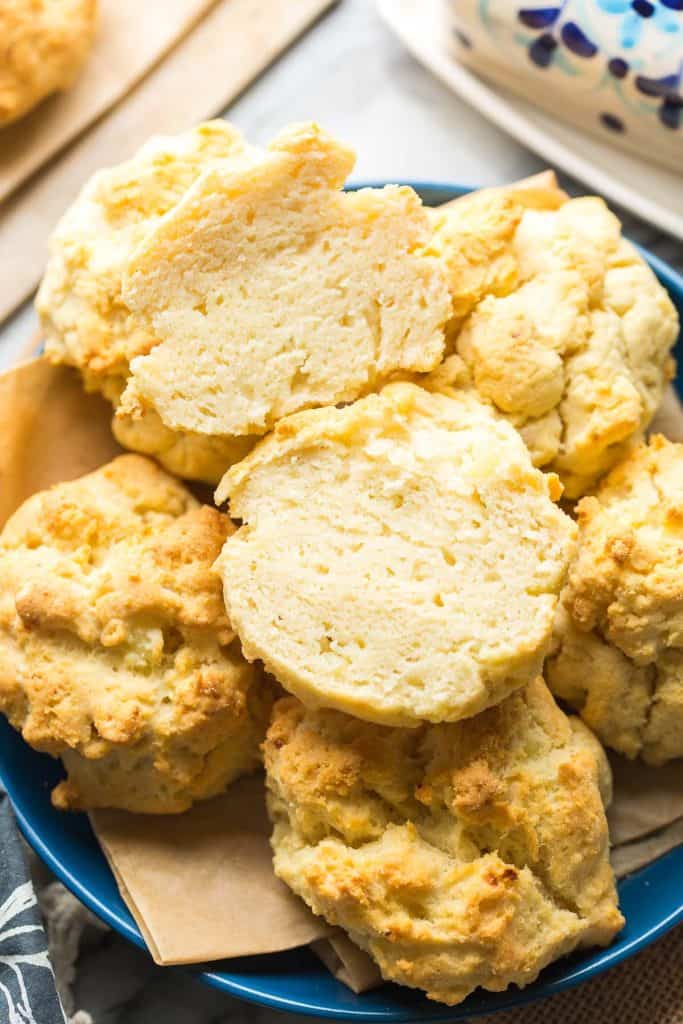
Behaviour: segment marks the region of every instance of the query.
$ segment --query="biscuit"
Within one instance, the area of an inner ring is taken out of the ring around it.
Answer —
[[[70,88],[92,47],[97,21],[97,0],[4,0],[0,7],[0,128],[26,114],[48,95]]]
[[[683,755],[683,446],[654,435],[649,444],[640,446],[611,472],[594,497],[586,497],[578,504],[579,550],[562,597],[562,609],[556,624],[555,650],[546,667],[550,689],[577,710],[605,744],[632,758],[638,756],[655,765]]]
[[[123,290],[124,301],[144,326],[162,340],[154,349],[131,360],[131,373],[121,401],[121,411],[134,417],[152,409],[166,427],[216,439],[266,434],[281,417],[306,408],[346,402],[372,391],[397,372],[426,372],[441,361],[450,299],[441,262],[426,250],[431,236],[428,216],[413,189],[395,186],[346,193],[340,190],[354,163],[354,154],[313,123],[286,128],[266,149],[236,171],[230,164],[214,164],[142,241],[128,263]]]
[[[434,214],[435,246],[448,269],[453,302],[448,334],[450,351],[463,361],[467,383],[519,428],[537,465],[558,473],[569,499],[581,497],[620,459],[651,421],[674,370],[670,351],[678,334],[678,317],[669,296],[633,247],[621,237],[620,223],[596,196],[562,202],[562,193],[549,190],[544,195],[513,188],[483,191],[463,198]],[[442,368],[437,377],[440,386],[449,383]]]
[[[160,340],[132,316],[122,297],[123,272],[136,246],[171,207],[175,205],[197,177],[217,160],[235,164],[248,157],[249,150],[238,131],[222,121],[211,121],[176,137],[152,137],[131,160],[95,173],[61,219],[50,241],[49,259],[36,304],[45,338],[46,355],[51,362],[72,365],[80,370],[87,389],[102,392],[116,408],[127,381],[131,358],[150,351]],[[242,440],[208,442],[190,433],[171,432],[152,413],[134,422],[122,415],[113,421],[114,432],[121,444],[146,454],[154,454],[167,469],[180,475],[215,483],[231,462],[242,457],[250,447]]]
[[[430,998],[454,1005],[479,986],[494,992],[531,983],[545,965],[579,947],[608,944],[623,925],[608,855],[609,845],[603,802],[609,800],[610,774],[603,750],[582,723],[560,711],[540,678],[467,722],[396,729],[367,724],[331,710],[307,710],[294,697],[277,701],[264,748],[276,874],[318,914],[347,931],[354,942],[374,957],[384,978],[424,990]]]
[[[514,252],[514,239],[525,209],[555,210],[569,198],[560,188],[552,171],[543,173],[507,186],[474,191],[430,211],[434,232],[434,246],[446,267],[452,303],[449,333],[455,336],[465,317],[488,295],[506,295],[516,287],[519,281],[518,261]]]
[[[53,804],[66,810],[110,806],[146,813],[183,812],[193,801],[221,793],[232,779],[256,768],[269,710],[268,690],[256,669],[244,660],[223,606],[219,580],[210,569],[232,526],[217,510],[199,504],[184,487],[143,457],[128,454],[81,478],[31,496],[9,520],[0,536],[0,709],[31,746],[63,760],[69,777],[53,791]]]
[[[227,467],[245,457],[258,439],[253,437],[209,437],[188,431],[172,430],[165,426],[156,412],[150,409],[135,417],[119,413],[112,418],[112,430],[117,441],[125,448],[153,457],[171,472],[183,478],[214,484],[221,478]]]
[[[285,688],[310,705],[330,706],[385,725],[463,719],[502,699],[539,673],[549,641],[556,606],[573,546],[575,525],[552,501],[561,493],[556,479],[535,469],[519,434],[473,395],[438,396],[408,383],[396,383],[343,409],[309,410],[281,420],[273,433],[227,473],[217,492],[218,502],[230,498],[230,512],[244,524],[227,542],[216,566],[223,575],[226,607],[249,659],[260,658]]]

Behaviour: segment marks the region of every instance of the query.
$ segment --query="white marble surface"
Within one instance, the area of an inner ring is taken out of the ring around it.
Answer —
[[[513,179],[542,169],[540,161],[456,98],[407,54],[377,18],[371,0],[343,0],[248,90],[227,112],[252,141],[265,142],[286,122],[313,117],[358,149],[355,179],[437,180],[484,186]],[[90,942],[80,958],[74,995],[77,1006],[89,1011],[97,1024],[223,1024],[228,1021],[266,1021],[277,1014],[241,1004],[192,980],[186,973],[156,969],[144,954],[110,933]],[[0,332],[0,367],[10,364],[32,336],[37,323],[29,303]],[[679,266],[683,263],[682,246],[646,226],[628,222],[629,233]],[[580,185],[565,182],[571,190],[580,191]]]

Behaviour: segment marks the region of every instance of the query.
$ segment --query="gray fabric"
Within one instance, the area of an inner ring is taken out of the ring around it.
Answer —
[[[65,1024],[65,1017],[56,991],[52,969],[47,950],[47,941],[36,897],[9,800],[4,790],[0,787],[0,1021],[7,1024]]]

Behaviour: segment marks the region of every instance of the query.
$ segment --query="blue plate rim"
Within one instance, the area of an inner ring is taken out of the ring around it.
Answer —
[[[548,982],[538,981],[522,990],[514,988],[495,994],[497,1005],[475,1010],[430,1003],[419,1010],[374,1010],[326,1007],[260,990],[257,984],[247,985],[223,973],[190,966],[181,968],[213,987],[247,1002],[293,1013],[339,1020],[408,1022],[417,1018],[437,1022],[494,1014],[541,999],[576,986],[602,973],[643,949],[683,920],[683,894],[677,907],[654,926],[619,948],[600,950],[599,960],[571,968],[569,974]],[[125,938],[147,952],[148,948],[140,931],[100,899],[45,843],[28,818],[12,799],[12,785],[0,767],[0,779],[10,796],[19,828],[29,845],[71,892],[99,917]],[[679,309],[683,309],[683,277],[663,260],[639,245],[633,243],[667,289]],[[449,194],[452,199],[471,191],[477,187],[438,181],[409,179],[396,183],[410,186],[428,201],[429,196]],[[659,864],[680,861],[683,869],[683,846],[679,846],[628,877],[637,879]],[[382,187],[387,181],[369,180],[352,180],[347,187],[353,190],[369,187]]]
[[[683,892],[680,902],[665,919],[621,948],[613,951],[608,947],[601,952],[599,962],[577,967],[570,975],[539,985],[537,981],[524,990],[512,989],[508,998],[505,993],[496,994],[498,1003],[475,1016],[491,1015],[545,998],[576,986],[589,978],[595,977],[645,948],[683,920]],[[360,1021],[412,1021],[416,1014],[409,1012],[323,1008],[318,1005],[272,995],[228,978],[221,972],[200,970],[190,967],[184,968],[209,985],[248,1002],[294,1013],[331,1019]],[[149,954],[148,948],[140,932],[99,899],[89,888],[76,877],[45,843],[28,819],[13,801],[13,808],[18,825],[28,844],[68,889],[101,919],[124,937]],[[422,1019],[438,1022],[462,1019],[457,1007],[438,1009],[438,1003],[420,1015]],[[677,847],[627,877],[636,878],[660,862],[680,860],[683,868],[683,847]],[[12,800],[11,784],[0,768],[0,779]],[[473,1010],[466,1010],[467,1018],[473,1017]]]

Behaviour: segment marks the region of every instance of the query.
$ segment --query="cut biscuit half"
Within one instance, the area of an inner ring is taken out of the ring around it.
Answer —
[[[161,342],[152,351],[133,359],[121,411],[134,417],[153,409],[166,427],[215,438],[265,434],[284,416],[305,408],[350,401],[377,388],[395,372],[424,372],[438,365],[444,350],[444,327],[451,303],[441,262],[427,250],[432,236],[427,213],[412,188],[393,186],[345,193],[341,189],[354,163],[354,154],[313,123],[286,128],[268,148],[237,169],[227,163],[207,171],[140,244],[129,263],[122,292],[127,305]]]
[[[518,433],[472,394],[437,395],[408,383],[396,383],[345,408],[308,411],[286,419],[248,457],[229,471],[216,493],[219,501],[230,498],[230,511],[243,525],[227,542],[216,566],[223,575],[227,611],[249,659],[260,658],[283,685],[307,704],[334,707],[373,722],[396,725],[459,720],[496,703],[538,674],[551,636],[552,621],[573,544],[575,526],[554,502],[561,492],[556,478],[536,470]]]

